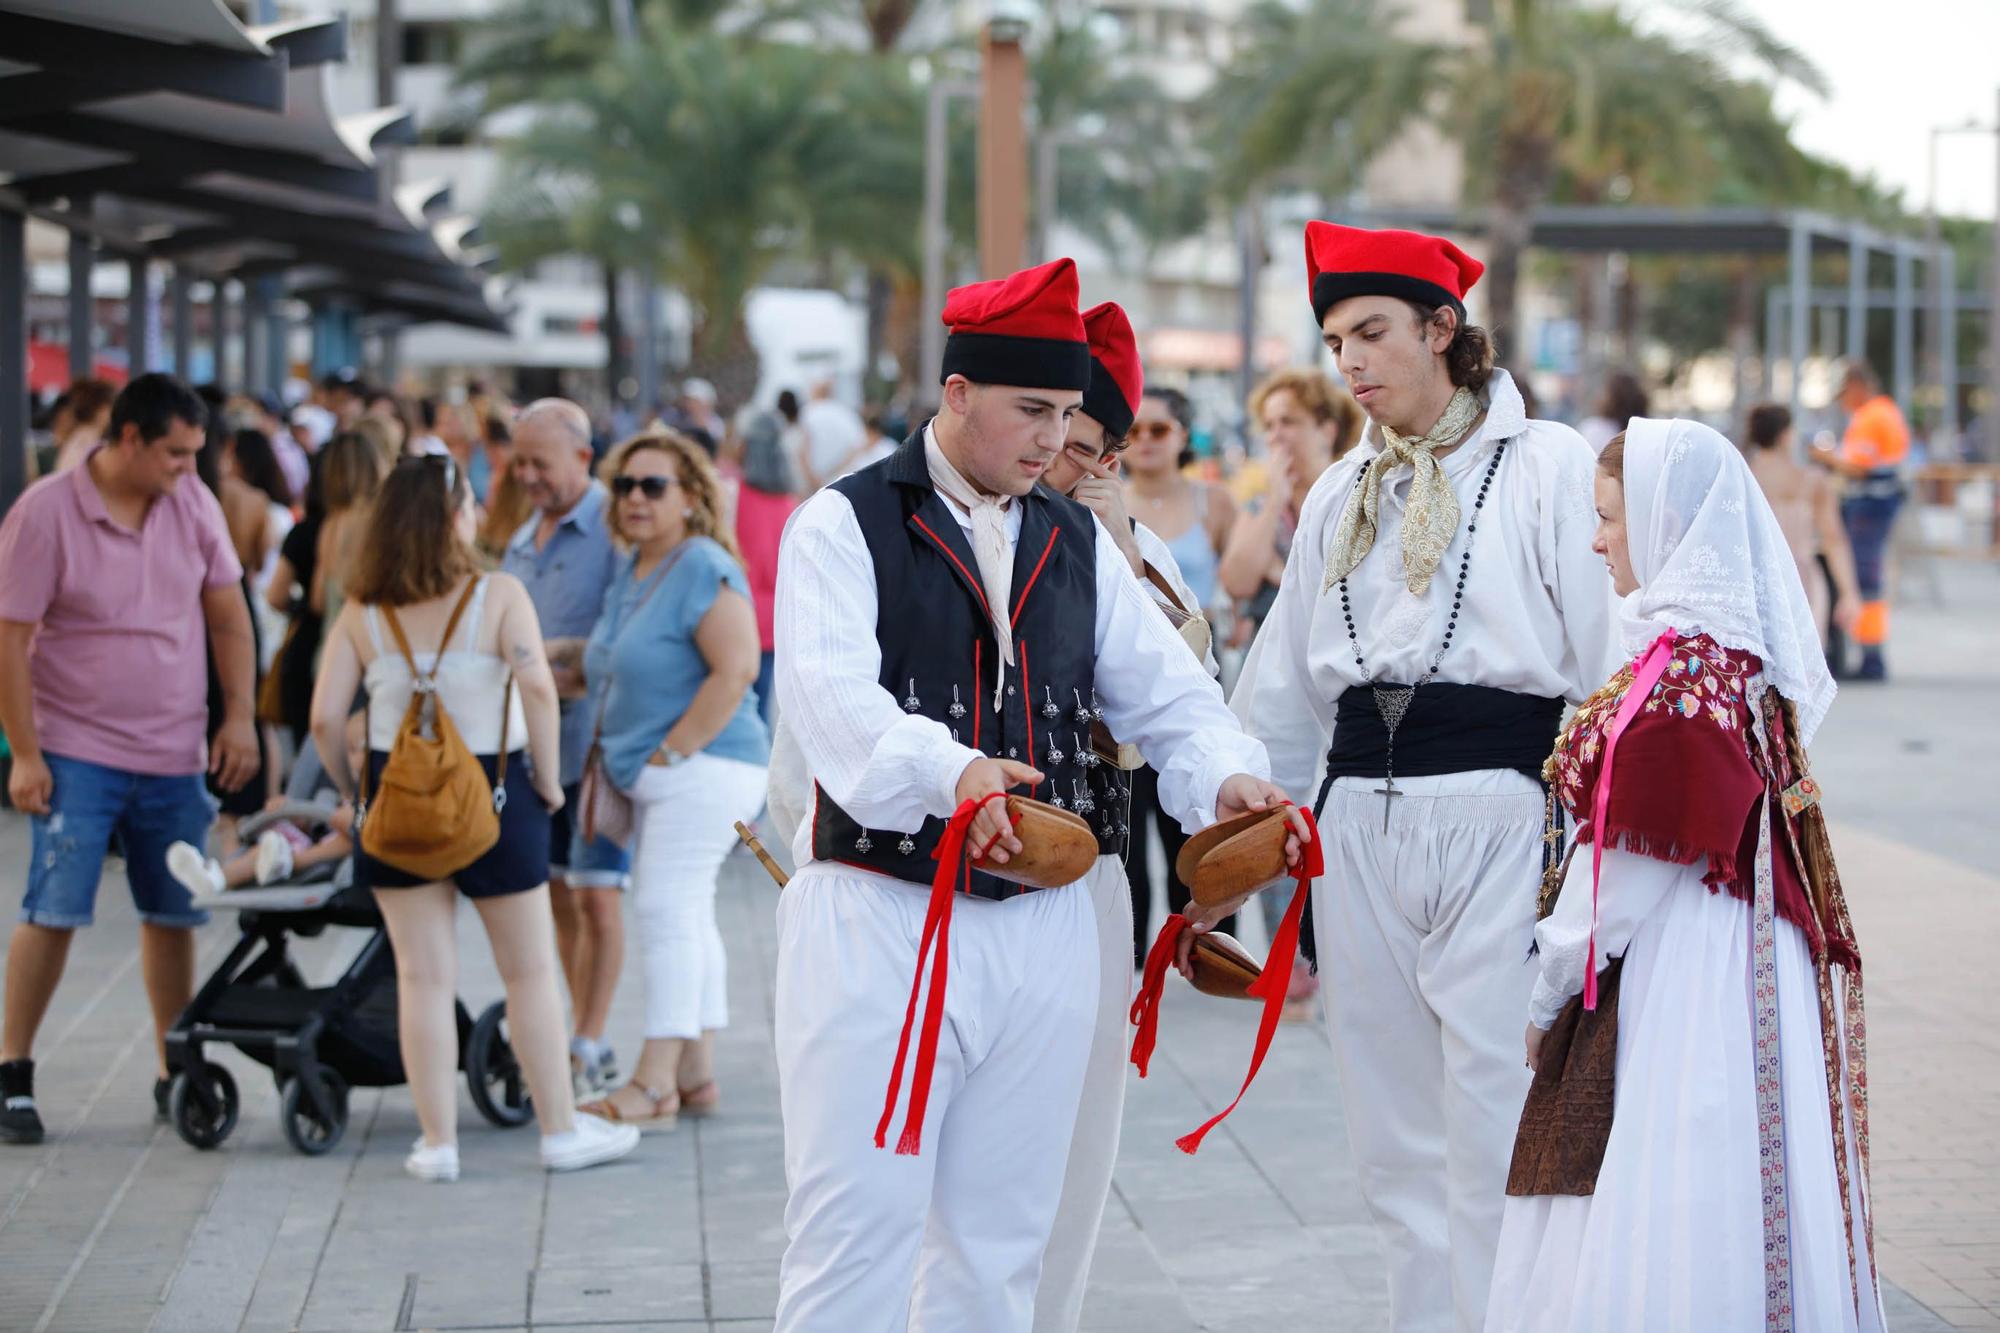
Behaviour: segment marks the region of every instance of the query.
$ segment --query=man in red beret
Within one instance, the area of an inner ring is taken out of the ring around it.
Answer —
[[[1266,743],[1279,784],[1299,798],[1317,792],[1328,845],[1305,942],[1326,969],[1329,1025],[1357,1173],[1387,1254],[1393,1327],[1403,1333],[1477,1329],[1483,1319],[1515,1129],[1529,1080],[1519,1036],[1533,983],[1534,888],[1559,844],[1545,840],[1545,790],[1539,779],[1565,705],[1591,694],[1620,664],[1611,585],[1594,553],[1593,451],[1567,426],[1527,419],[1520,392],[1463,306],[1483,266],[1443,238],[1310,222],[1306,234],[1310,298],[1327,345],[1370,422],[1359,445],[1325,471],[1306,499],[1274,606],[1254,644],[1232,702],[1247,728]]]
[[[778,705],[814,785],[810,811],[793,840],[798,871],[781,897],[774,1023],[790,1192],[776,1329],[797,1333],[938,1330],[1026,1333],[1060,1191],[1100,995],[1094,904],[1079,883],[1035,892],[1008,878],[1007,863],[1024,849],[998,796],[1013,789],[1049,803],[1087,790],[1089,724],[1099,719],[1160,768],[1163,801],[1190,827],[1279,804],[1262,747],[1242,733],[1199,663],[1147,598],[1115,541],[1085,507],[1041,485],[1090,384],[1091,359],[1068,259],[950,294],[941,411],[889,458],[829,485],[797,510],[781,547],[775,625]],[[1101,821],[1090,825],[1101,854],[1118,845]]]

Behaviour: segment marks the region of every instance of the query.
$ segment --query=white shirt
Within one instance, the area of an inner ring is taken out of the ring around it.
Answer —
[[[810,401],[802,407],[800,425],[807,438],[808,456],[814,475],[830,480],[842,463],[866,442],[866,428],[857,412],[833,398]]]
[[[800,799],[814,781],[858,823],[875,830],[917,832],[928,815],[948,819],[956,806],[957,779],[982,753],[953,741],[944,723],[907,713],[879,682],[881,655],[875,631],[878,603],[873,564],[852,505],[839,491],[823,490],[796,510],[781,546],[775,615],[776,685],[782,722],[771,762],[775,817],[795,816],[794,861],[804,869],[812,861],[811,822]],[[1191,830],[1213,822],[1218,788],[1233,773],[1268,774],[1265,747],[1239,729],[1215,684],[1150,600],[1101,523],[1094,522],[1096,564],[1095,685],[1108,729],[1122,740],[1134,744],[1159,773],[1160,804]],[[1007,519],[1010,543],[1019,539],[1020,505],[1012,505]],[[970,519],[946,504],[964,528]],[[842,875],[865,874],[842,865]]]
[[[1471,438],[1440,461],[1461,506],[1461,526],[1422,599],[1407,592],[1399,539],[1413,470],[1401,467],[1383,491],[1376,543],[1347,581],[1362,654],[1374,681],[1411,685],[1429,669],[1445,634],[1467,541],[1474,543],[1458,627],[1434,679],[1581,702],[1621,665],[1612,581],[1602,559],[1593,553],[1595,454],[1572,429],[1556,423],[1530,420],[1507,372],[1494,371],[1485,420]],[[1276,600],[1247,658],[1231,704],[1249,732],[1267,744],[1277,784],[1296,800],[1307,800],[1330,740],[1339,696],[1361,682],[1337,586],[1322,593],[1326,553],[1360,468],[1381,451],[1372,425],[1359,446],[1323,472],[1305,502]],[[1473,507],[1495,447],[1508,444],[1473,534]]]

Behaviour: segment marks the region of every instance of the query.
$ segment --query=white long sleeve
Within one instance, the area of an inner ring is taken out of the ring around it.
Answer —
[[[1135,521],[1133,525],[1133,536],[1144,561],[1165,578],[1173,589],[1180,605],[1178,609],[1203,615],[1201,601],[1188,584],[1168,544],[1146,525]],[[1203,655],[1202,666],[1212,678],[1218,675],[1220,669],[1214,653],[1213,636]],[[1169,604],[1166,596],[1148,580],[1142,583],[1142,590],[1158,605],[1165,609]]]
[[[1246,731],[1263,742],[1271,760],[1273,781],[1302,806],[1315,797],[1313,786],[1332,734],[1338,695],[1315,681],[1312,657],[1312,635],[1325,562],[1325,546],[1316,540],[1293,540],[1274,602],[1252,643],[1231,699],[1232,708]],[[1346,491],[1328,482],[1331,468],[1312,489],[1301,511],[1298,533],[1318,532],[1330,504],[1343,499]]]
[[[1535,927],[1540,969],[1530,1000],[1530,1020],[1538,1027],[1549,1029],[1570,999],[1583,990],[1591,924],[1592,882],[1592,848],[1580,845],[1572,858],[1554,910]],[[1612,847],[1605,849],[1597,905],[1597,970],[1601,971],[1613,958],[1622,956],[1640,925],[1677,886],[1686,885],[1705,893],[1706,858],[1692,866],[1679,865]]]
[[[1159,775],[1160,806],[1191,832],[1214,822],[1217,790],[1235,772],[1269,777],[1267,747],[1244,732],[1226,705],[1221,691],[1145,591],[1102,523],[1095,520],[1097,617],[1095,685],[1103,706],[1105,725],[1119,741],[1135,745]]]
[[[980,752],[953,741],[945,724],[906,712],[880,683],[881,655],[875,632],[878,607],[873,564],[853,508],[845,496],[827,488],[808,500],[792,517],[781,545],[775,604],[775,677],[780,712],[804,760],[804,770],[837,804],[865,828],[915,833],[927,816],[949,818],[955,806],[957,779]],[[810,817],[803,820],[795,843],[800,865],[810,858]]]

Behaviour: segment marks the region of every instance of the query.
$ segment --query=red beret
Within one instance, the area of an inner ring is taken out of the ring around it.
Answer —
[[[1084,390],[1090,383],[1090,353],[1078,304],[1078,283],[1074,261],[1063,258],[1003,278],[955,288],[948,294],[941,318],[950,331],[943,356],[942,378],[959,374],[976,383]]]
[[[1381,295],[1433,306],[1451,306],[1464,320],[1463,298],[1484,272],[1484,265],[1446,239],[1409,231],[1364,229],[1315,220],[1306,224],[1305,245],[1310,296],[1316,318],[1323,321],[1327,310],[1340,301],[1356,296]]]
[[[1122,436],[1129,430],[1138,410],[1143,390],[1143,373],[1135,335],[1125,311],[1115,303],[1105,302],[1082,315],[1092,361],[1091,383],[1085,394],[1081,410],[1100,423],[1111,436]]]

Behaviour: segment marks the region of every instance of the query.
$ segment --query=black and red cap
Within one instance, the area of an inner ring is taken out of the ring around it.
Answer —
[[[1386,296],[1432,306],[1450,306],[1465,321],[1464,297],[1484,272],[1484,265],[1444,238],[1403,230],[1357,228],[1314,219],[1305,226],[1305,246],[1310,297],[1316,319],[1323,321],[1328,310],[1340,301],[1357,296]]]
[[[1091,380],[1080,409],[1103,426],[1109,435],[1122,438],[1131,428],[1143,394],[1143,374],[1136,337],[1126,313],[1117,303],[1105,302],[1082,314],[1091,358]]]
[[[1078,307],[1079,286],[1074,261],[1064,257],[999,279],[959,287],[949,292],[940,317],[949,331],[944,351],[941,380],[957,373],[976,383],[1085,391],[1091,382],[1091,353]]]

